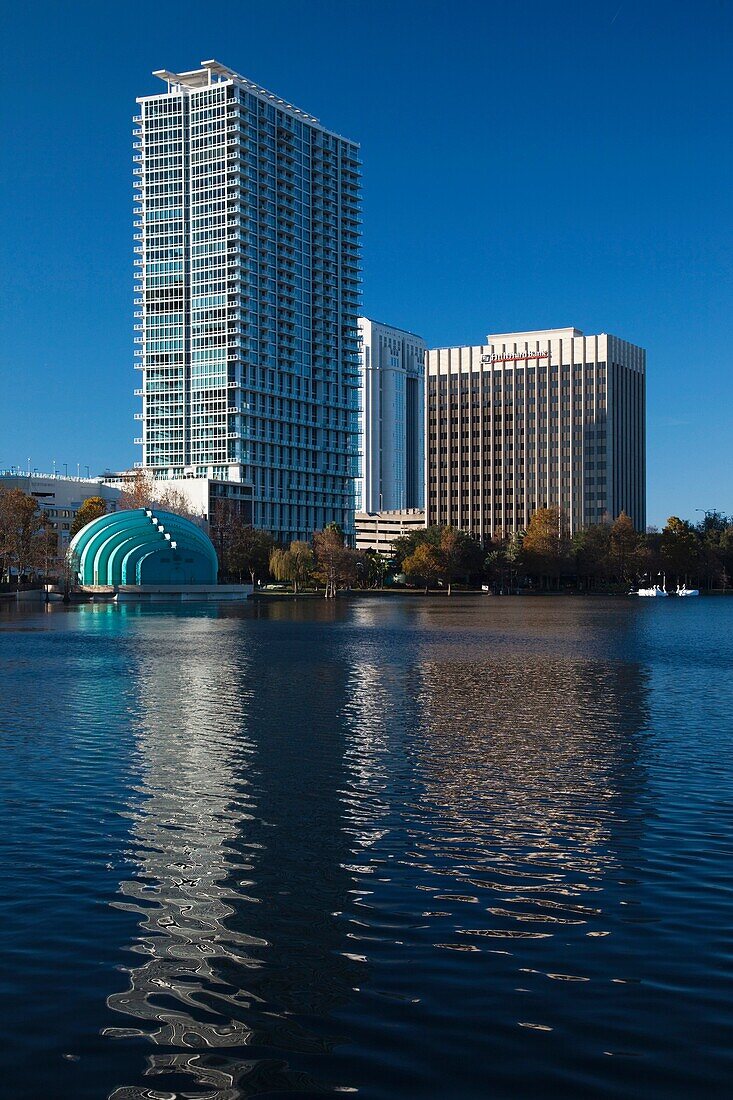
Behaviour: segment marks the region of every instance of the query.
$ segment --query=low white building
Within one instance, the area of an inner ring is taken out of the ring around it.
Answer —
[[[249,525],[252,521],[252,486],[242,482],[206,477],[195,477],[153,478],[150,472],[138,469],[114,473],[106,472],[102,477],[104,484],[120,492],[131,488],[137,476],[147,473],[155,498],[164,502],[167,494],[182,498],[192,517],[209,523],[214,515],[217,501],[225,500],[233,505],[243,521]]]
[[[90,497],[99,496],[105,500],[109,511],[115,511],[121,492],[120,488],[105,483],[99,478],[69,477],[57,474],[26,473],[16,470],[0,471],[0,487],[7,489],[19,489],[35,499],[46,514],[51,525],[58,535],[61,549],[69,542],[71,525],[81,504]]]

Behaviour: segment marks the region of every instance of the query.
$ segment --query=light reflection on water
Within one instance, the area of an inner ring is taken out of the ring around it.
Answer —
[[[0,666],[19,690],[6,688],[0,730],[15,821],[1,848],[19,901],[10,906],[6,932],[14,970],[5,998],[28,1005],[33,1027],[9,1027],[17,1095],[216,1098],[353,1091],[368,1097],[638,1096],[687,1096],[697,1086],[722,1096],[732,1057],[716,1036],[730,1029],[731,823],[733,800],[730,737],[733,601],[648,609],[620,601],[460,600],[307,604],[173,611],[97,606],[0,619]],[[58,965],[40,907],[54,903],[59,956],[77,986],[57,990],[50,976]],[[41,669],[50,691],[40,712],[20,686],[37,682]],[[43,852],[51,865],[79,867],[41,890]],[[32,1056],[40,1038],[59,1063],[49,1079]],[[31,931],[21,919],[23,887],[35,896]],[[30,948],[40,974],[25,977],[18,962]],[[13,864],[31,832],[29,867]]]

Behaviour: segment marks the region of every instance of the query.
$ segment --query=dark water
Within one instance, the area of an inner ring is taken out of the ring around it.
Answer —
[[[2,1097],[224,1098],[351,1093],[370,1098],[678,1097],[730,1095],[733,1066],[733,600],[401,600],[172,611],[105,606],[0,614],[0,702],[2,945]]]

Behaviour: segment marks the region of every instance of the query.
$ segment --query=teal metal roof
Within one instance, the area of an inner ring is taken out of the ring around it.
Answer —
[[[168,511],[136,509],[110,513],[93,520],[76,534],[70,544],[69,553],[80,584],[110,586],[156,584],[177,585],[217,583],[218,561],[213,545],[205,532],[189,520]]]

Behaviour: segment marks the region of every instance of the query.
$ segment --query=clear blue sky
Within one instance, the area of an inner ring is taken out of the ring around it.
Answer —
[[[423,334],[431,346],[482,342],[487,332],[576,325],[588,333],[609,331],[648,348],[648,521],[659,524],[672,512],[695,519],[695,509],[716,507],[733,514],[732,378],[733,10],[730,0],[537,2],[402,0],[270,0],[266,3],[46,2],[3,5],[2,131],[3,167],[0,189],[3,264],[0,356],[0,467],[31,461],[32,468],[121,468],[136,460],[133,388],[141,377],[132,369],[132,125],[136,97],[163,87],[149,74],[156,68],[187,69],[212,56],[308,110],[330,127],[361,142],[364,164],[364,313]]]

